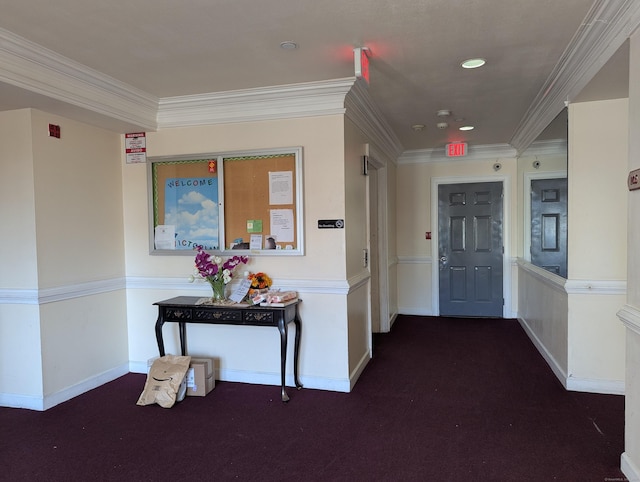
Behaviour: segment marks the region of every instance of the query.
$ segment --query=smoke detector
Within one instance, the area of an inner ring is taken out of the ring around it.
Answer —
[[[443,130],[441,129],[445,129],[450,125],[446,122],[441,122],[437,123],[437,128]]]

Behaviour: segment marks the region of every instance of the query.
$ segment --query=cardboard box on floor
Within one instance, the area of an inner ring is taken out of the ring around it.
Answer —
[[[186,396],[204,396],[213,390],[215,386],[215,380],[213,366],[213,359],[209,358],[192,358],[191,361],[189,370],[187,372],[187,389]]]

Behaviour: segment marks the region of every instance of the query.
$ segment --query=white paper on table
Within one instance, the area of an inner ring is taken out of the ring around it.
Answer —
[[[289,205],[293,203],[293,175],[292,171],[281,171],[277,172],[269,172],[269,205]]]
[[[278,242],[294,242],[294,234],[293,209],[274,209],[270,211],[270,224],[271,232],[276,238]]]
[[[175,249],[175,225],[158,225],[155,227],[154,238],[155,249]]]
[[[230,296],[229,299],[237,303],[241,302],[247,295],[251,285],[251,280],[247,279],[243,279],[239,286],[238,286]]]

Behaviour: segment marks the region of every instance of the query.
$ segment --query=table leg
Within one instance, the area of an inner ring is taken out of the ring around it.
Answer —
[[[281,397],[283,402],[289,402],[289,397],[286,391],[285,380],[286,361],[287,341],[288,336],[287,333],[287,324],[283,316],[282,316],[278,322],[278,329],[280,333],[281,339]]]
[[[165,351],[162,332],[162,329],[164,321],[162,315],[162,311],[161,309],[158,318],[155,325],[155,330],[159,353],[160,357],[165,355]]]
[[[184,356],[186,355],[186,323],[184,322],[179,322],[179,334],[181,351],[181,355]]]
[[[299,318],[296,314],[294,321],[296,331],[295,335],[294,350],[294,377],[295,385],[299,391],[303,386],[300,382],[298,376],[298,366],[299,350],[301,335],[301,323]]]

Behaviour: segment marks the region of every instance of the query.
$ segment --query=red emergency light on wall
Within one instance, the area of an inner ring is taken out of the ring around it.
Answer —
[[[457,142],[455,143],[450,143],[446,145],[446,157],[462,157],[467,155],[467,144],[462,142]]]

